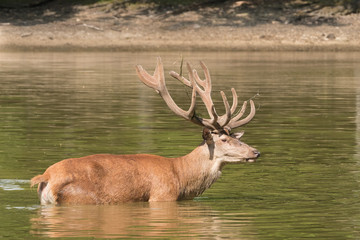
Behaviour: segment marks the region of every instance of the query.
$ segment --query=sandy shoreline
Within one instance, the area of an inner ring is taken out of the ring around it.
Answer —
[[[329,18],[332,22],[294,24],[286,21],[269,19],[261,22],[249,23],[235,14],[230,18],[210,13],[220,11],[217,7],[205,8],[200,11],[187,11],[180,14],[156,13],[144,13],[143,9],[120,11],[107,10],[103,4],[90,7],[78,6],[75,12],[65,18],[50,8],[38,9],[40,18],[16,19],[17,12],[9,12],[16,17],[11,18],[4,15],[0,23],[0,51],[170,51],[174,50],[191,51],[305,51],[360,51],[360,14],[341,15]],[[317,18],[323,19],[323,15]]]

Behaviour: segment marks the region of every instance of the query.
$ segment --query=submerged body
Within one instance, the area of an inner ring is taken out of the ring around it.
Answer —
[[[129,155],[120,155],[100,154],[79,158],[67,159],[59,162],[49,167],[42,176],[40,175],[32,179],[32,184],[40,183],[38,187],[38,192],[42,204],[55,204],[70,203],[93,204],[113,204],[121,202],[138,201],[173,201],[196,196],[206,189],[200,190],[197,187],[195,193],[187,189],[188,180],[183,182],[184,175],[178,172],[180,165],[184,165],[181,158],[170,159],[154,155],[143,154]],[[187,175],[193,175],[189,171]]]
[[[260,154],[257,150],[241,142],[237,139],[224,134],[221,137],[208,135],[212,139],[209,143],[205,141],[189,154],[178,158],[167,158],[155,155],[144,154],[126,155],[119,155],[101,154],[63,160],[51,166],[41,175],[34,177],[31,181],[32,186],[38,184],[38,194],[42,204],[62,204],[66,203],[77,204],[113,204],[134,201],[173,201],[185,199],[192,199],[201,194],[208,188],[220,177],[222,168],[227,162],[243,162],[255,160]],[[227,156],[220,145],[230,146],[238,149]],[[223,145],[225,137],[229,142]],[[213,138],[218,138],[215,142]]]

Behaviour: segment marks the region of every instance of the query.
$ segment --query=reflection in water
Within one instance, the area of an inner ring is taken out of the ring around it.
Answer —
[[[32,234],[50,237],[95,237],[104,238],[135,237],[160,237],[171,236],[201,238],[242,238],[242,231],[246,231],[248,236],[251,225],[251,219],[244,217],[240,220],[223,220],[219,212],[212,210],[211,207],[200,203],[187,201],[187,202],[166,202],[134,203],[109,206],[108,205],[100,206],[81,205],[75,206],[54,206],[42,207],[38,210],[38,214],[31,219],[32,227]],[[231,231],[226,230],[227,225],[232,227]],[[247,239],[252,239],[247,236]]]

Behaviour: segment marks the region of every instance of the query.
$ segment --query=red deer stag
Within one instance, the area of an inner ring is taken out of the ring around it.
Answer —
[[[211,96],[211,81],[208,69],[204,63],[200,62],[205,75],[205,80],[200,79],[196,71],[187,63],[189,80],[174,72],[169,74],[192,89],[192,94],[190,108],[186,111],[180,108],[173,100],[166,88],[163,65],[159,57],[153,77],[147,73],[140,65],[136,66],[137,74],[143,83],[157,91],[171,110],[176,114],[196,124],[204,127],[202,136],[204,141],[190,153],[182,157],[170,158],[146,154],[120,155],[100,154],[77,158],[66,159],[52,165],[42,174],[31,179],[31,186],[38,184],[38,194],[42,204],[113,204],[134,201],[173,201],[185,199],[192,199],[201,194],[208,188],[220,177],[223,166],[228,163],[252,162],[260,156],[260,152],[254,148],[240,141],[241,133],[230,134],[231,130],[247,123],[254,117],[255,113],[254,101],[250,100],[251,111],[246,118],[240,119],[245,111],[247,103],[245,100],[240,111],[232,117],[236,110],[238,104],[236,91],[232,88],[233,104],[230,106],[224,92],[220,92],[227,112],[221,116],[216,113]],[[197,94],[201,98],[208,112],[210,118],[206,119],[195,115],[195,103]]]

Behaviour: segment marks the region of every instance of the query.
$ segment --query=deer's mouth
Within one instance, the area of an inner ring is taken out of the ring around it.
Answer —
[[[254,151],[253,149],[253,157],[251,158],[246,158],[245,161],[248,162],[255,162],[257,158],[261,157],[260,156],[260,152],[259,151],[255,149]]]
[[[256,162],[256,158],[246,158],[245,161],[248,162],[253,163],[251,162]]]

